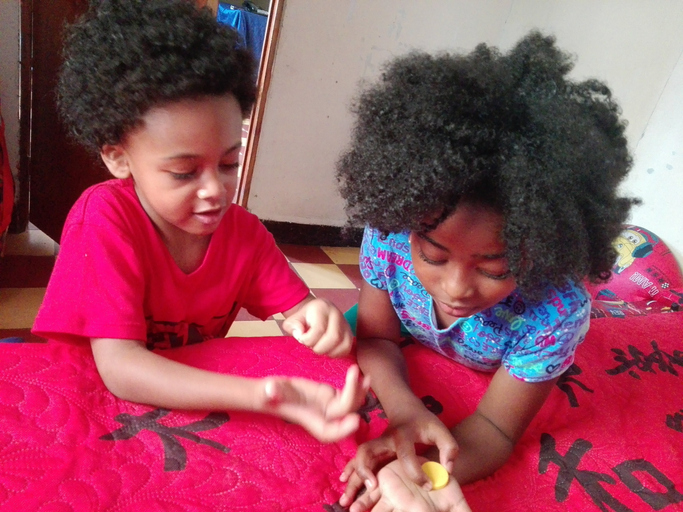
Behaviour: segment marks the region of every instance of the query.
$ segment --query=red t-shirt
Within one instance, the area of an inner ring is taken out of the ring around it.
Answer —
[[[185,274],[176,264],[138,200],[132,179],[107,181],[87,189],[72,208],[66,221],[55,267],[33,329],[36,335],[63,341],[83,341],[92,338],[132,339],[146,341],[149,349],[179,346],[225,335],[241,307],[262,319],[293,307],[308,295],[308,288],[290,267],[271,235],[254,215],[234,204],[230,207],[213,235],[203,262],[193,273]]]

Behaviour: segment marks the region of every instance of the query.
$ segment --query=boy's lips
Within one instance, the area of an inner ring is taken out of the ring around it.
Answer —
[[[223,208],[215,208],[217,209],[206,210],[193,213],[202,223],[207,224],[211,224],[217,222],[222,216],[223,212]]]

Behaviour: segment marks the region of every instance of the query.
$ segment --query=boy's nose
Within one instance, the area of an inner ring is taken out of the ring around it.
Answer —
[[[218,198],[224,189],[224,188],[217,171],[207,170],[204,171],[200,186],[197,192],[197,196],[201,199],[205,199],[209,200]]]

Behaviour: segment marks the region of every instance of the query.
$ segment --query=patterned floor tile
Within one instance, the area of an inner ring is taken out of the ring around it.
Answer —
[[[359,260],[359,248],[351,247],[321,247],[322,250],[329,256],[333,263],[338,264],[346,264],[358,266]]]
[[[315,246],[304,246],[296,245],[283,244],[279,245],[280,249],[291,263],[309,263],[330,264],[334,262],[332,260],[322,248]]]
[[[276,336],[280,336],[283,334],[277,322],[273,320],[269,320],[264,322],[259,320],[255,321],[235,321],[232,325],[226,337],[243,337]]]
[[[23,288],[46,287],[52,272],[55,260],[54,256],[6,255],[0,259],[0,288]]]
[[[360,289],[363,279],[358,265],[357,263],[352,265],[348,264],[339,264],[338,267],[345,275],[356,287]]]
[[[45,293],[45,288],[0,288],[0,329],[27,329],[32,327],[36,315]]]
[[[313,292],[316,297],[327,299],[333,303],[341,312],[345,312],[358,302],[359,291],[356,289],[314,289]]]
[[[292,263],[293,267],[299,275],[310,288],[331,288],[350,289],[357,288],[351,280],[341,271],[337,265],[331,264]]]

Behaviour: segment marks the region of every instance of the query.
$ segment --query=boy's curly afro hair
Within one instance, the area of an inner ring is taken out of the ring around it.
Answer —
[[[533,294],[549,283],[561,285],[568,279],[601,281],[608,279],[617,254],[611,246],[636,199],[617,197],[616,187],[633,165],[624,135],[625,123],[619,119],[620,110],[607,86],[596,80],[573,82],[567,76],[573,65],[570,57],[555,46],[555,39],[533,31],[505,55],[483,43],[468,55],[412,53],[391,61],[378,83],[363,91],[352,108],[357,117],[350,148],[337,163],[337,175],[351,225],[368,224],[385,232],[432,229],[453,212],[462,199],[494,208],[504,216],[503,238],[506,243],[510,268],[520,288]]]
[[[57,89],[59,111],[71,134],[88,149],[99,152],[104,144],[118,144],[127,132],[139,125],[144,114],[153,107],[177,100],[232,93],[238,101],[243,115],[247,116],[255,99],[255,62],[248,49],[239,47],[238,34],[229,27],[219,24],[208,9],[199,9],[189,0],[91,0],[89,11],[68,29],[65,41],[64,58]]]

